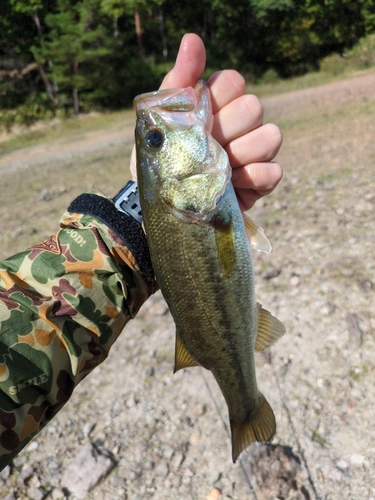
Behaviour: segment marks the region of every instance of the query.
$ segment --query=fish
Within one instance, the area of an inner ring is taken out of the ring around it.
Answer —
[[[285,327],[255,300],[253,265],[250,246],[268,252],[272,249],[262,229],[245,214],[241,212],[231,180],[231,169],[227,153],[211,135],[213,118],[209,88],[204,80],[199,80],[195,87],[164,90],[139,95],[134,100],[136,115],[135,139],[136,147],[137,179],[144,226],[156,279],[170,310],[176,326],[175,361],[174,372],[188,367],[199,366],[211,371],[219,386],[228,407],[232,444],[232,459],[234,463],[247,446],[254,441],[269,442],[277,431],[273,410],[257,386],[254,351],[264,351],[285,333]]]

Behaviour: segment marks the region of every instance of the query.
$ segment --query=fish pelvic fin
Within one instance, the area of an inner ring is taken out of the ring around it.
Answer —
[[[243,217],[247,238],[251,247],[258,251],[263,252],[267,254],[271,253],[272,249],[271,244],[266,236],[262,227],[261,227],[245,213],[242,213]]]
[[[259,403],[255,412],[252,412],[248,420],[238,426],[230,420],[232,441],[232,458],[234,464],[238,457],[251,442],[256,442],[266,443],[271,441],[276,431],[276,420],[272,409],[265,397],[259,391]]]
[[[262,308],[261,304],[257,303],[258,311],[258,330],[257,337],[255,345],[255,351],[260,352],[265,351],[268,347],[272,346],[275,342],[285,334],[285,328],[283,324],[276,318],[270,313],[266,310]]]
[[[175,359],[174,374],[181,369],[200,365],[195,361],[187,350],[180,337],[177,332],[176,336],[175,353]]]

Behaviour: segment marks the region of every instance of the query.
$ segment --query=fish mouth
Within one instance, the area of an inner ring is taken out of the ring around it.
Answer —
[[[194,90],[191,86],[186,88],[168,89],[159,91],[141,94],[134,99],[133,104],[136,111],[144,109],[158,109],[163,111],[176,112],[189,112],[194,110],[197,103],[196,95]]]
[[[203,122],[206,130],[211,131],[213,120],[211,110],[211,104],[208,87],[204,80],[199,80],[194,88],[190,87],[184,88],[168,89],[142,94],[136,97],[133,102],[133,106],[136,112],[137,119],[145,120],[146,115],[156,114],[160,116],[166,125],[170,125],[177,124],[185,128],[189,128],[196,122],[197,118]]]

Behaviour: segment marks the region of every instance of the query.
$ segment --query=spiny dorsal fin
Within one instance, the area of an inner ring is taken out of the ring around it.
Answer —
[[[258,309],[258,332],[255,347],[255,351],[262,352],[272,345],[280,338],[285,334],[285,328],[281,322],[270,313],[266,310],[262,308],[261,304],[257,303]]]
[[[175,356],[175,362],[174,373],[181,369],[189,367],[200,366],[191,356],[186,349],[179,335],[176,333]]]
[[[264,252],[268,254],[272,252],[272,247],[262,228],[245,213],[242,213],[243,217],[247,236],[250,243],[251,247],[258,251]]]
[[[240,425],[235,425],[231,420],[232,452],[232,457],[234,464],[241,452],[252,442],[256,441],[265,443],[270,441],[273,437],[276,431],[276,420],[272,409],[262,393],[259,393],[259,396],[257,408],[251,412],[250,418]]]

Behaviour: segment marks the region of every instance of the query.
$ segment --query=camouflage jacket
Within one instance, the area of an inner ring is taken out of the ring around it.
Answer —
[[[77,384],[107,357],[110,348],[129,319],[134,317],[142,304],[157,288],[148,254],[147,242],[140,225],[129,230],[129,217],[115,209],[112,201],[97,194],[85,194],[77,198],[60,220],[60,230],[45,241],[0,263],[0,470],[46,425],[68,400]]]

